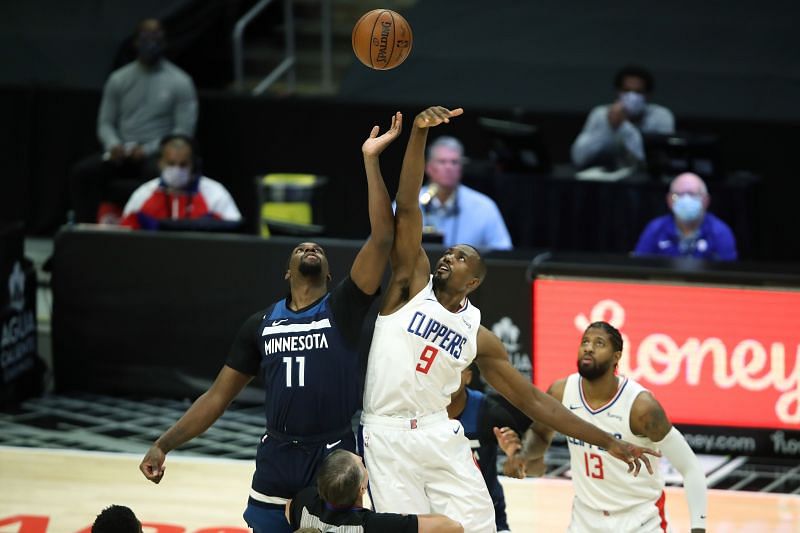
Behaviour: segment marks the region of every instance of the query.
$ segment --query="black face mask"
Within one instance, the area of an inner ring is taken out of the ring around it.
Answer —
[[[159,61],[162,58],[164,49],[164,43],[159,39],[140,39],[138,43],[138,48],[139,58],[141,62],[147,65],[153,65]]]

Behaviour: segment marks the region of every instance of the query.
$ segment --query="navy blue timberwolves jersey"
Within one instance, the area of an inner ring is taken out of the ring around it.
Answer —
[[[457,418],[464,428],[465,436],[469,439],[474,458],[478,464],[494,504],[497,529],[500,531],[508,529],[506,518],[504,494],[502,487],[497,477],[497,466],[498,446],[496,438],[493,432],[493,427],[501,428],[507,426],[515,429],[512,416],[496,402],[481,392],[466,388],[467,400],[464,410]]]
[[[360,407],[362,396],[359,358],[357,351],[358,337],[367,312],[374,298],[363,293],[348,277],[322,298],[304,309],[293,311],[287,307],[287,298],[274,303],[263,312],[253,316],[242,328],[227,363],[232,368],[251,375],[260,372],[265,386],[265,410],[268,428],[293,436],[309,436],[322,434],[349,426],[352,416]]]

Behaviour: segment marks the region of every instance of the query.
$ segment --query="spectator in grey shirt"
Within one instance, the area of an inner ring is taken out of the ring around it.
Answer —
[[[157,161],[160,142],[166,136],[175,134],[193,136],[197,119],[197,99],[194,85],[190,77],[181,69],[163,57],[165,34],[160,22],[154,19],[147,19],[138,24],[135,43],[138,53],[137,59],[113,72],[105,84],[97,122],[97,135],[104,149],[104,153],[91,156],[76,164],[70,177],[70,195],[77,222],[95,222],[98,218],[98,206],[103,203],[121,207],[136,187],[142,183],[159,175]],[[111,214],[118,208],[112,206]]]
[[[579,168],[598,166],[614,169],[625,166],[634,166],[645,162],[645,152],[642,134],[674,134],[675,124],[672,112],[668,108],[648,102],[654,87],[653,75],[644,68],[637,66],[625,66],[614,77],[614,85],[617,91],[617,99],[613,104],[596,106],[590,113],[583,129],[574,142],[571,151],[573,165]]]

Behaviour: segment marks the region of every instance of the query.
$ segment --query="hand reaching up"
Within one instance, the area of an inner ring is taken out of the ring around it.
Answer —
[[[439,106],[432,106],[419,113],[415,119],[414,126],[418,128],[427,128],[434,127],[443,123],[449,123],[449,119],[463,114],[463,108],[457,108],[452,110]]]
[[[390,128],[386,132],[379,136],[378,135],[380,129],[377,124],[373,127],[368,137],[362,145],[362,152],[365,157],[376,157],[380,155],[386,147],[394,141],[398,137],[402,130],[402,114],[398,111],[393,115]]]

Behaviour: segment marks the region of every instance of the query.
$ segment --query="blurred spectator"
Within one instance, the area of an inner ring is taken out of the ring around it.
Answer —
[[[717,260],[737,260],[737,255],[735,239],[729,226],[712,214],[706,211],[710,201],[705,182],[694,173],[685,173],[676,177],[671,183],[669,192],[666,199],[672,214],[665,215],[652,220],[646,227],[641,235],[634,251],[634,255],[651,255],[678,256]]]
[[[443,515],[407,515],[391,513],[379,513],[363,508],[363,498],[368,486],[368,474],[361,457],[342,449],[333,452],[324,459],[318,474],[316,487],[309,487],[301,491],[286,504],[286,516],[293,528],[320,528],[325,531],[332,530],[348,530],[379,533],[407,532],[412,533],[464,533],[461,525]]]
[[[91,533],[142,533],[142,527],[140,522],[130,508],[118,505],[111,505],[103,510],[96,518],[91,529]]]
[[[420,201],[423,217],[423,231],[427,233],[437,233],[442,235],[444,245],[448,247],[462,242],[480,249],[512,249],[512,242],[501,214],[495,202],[487,196],[466,186],[461,184],[463,156],[464,151],[461,143],[454,137],[444,136],[436,139],[428,148],[426,171],[430,181],[420,192]]]
[[[521,446],[520,434],[512,428],[515,424],[512,416],[498,403],[481,392],[468,387],[477,371],[477,365],[473,362],[462,372],[460,386],[451,396],[451,402],[447,409],[449,418],[459,420],[463,426],[465,436],[469,439],[474,459],[481,471],[494,505],[497,533],[506,533],[510,531],[506,514],[506,506],[503,489],[497,477],[498,442],[507,455],[516,453]],[[505,437],[500,441],[500,434]]]
[[[232,197],[221,183],[202,175],[199,166],[199,159],[194,152],[192,139],[182,135],[173,135],[165,138],[162,143],[159,167],[162,175],[143,184],[133,193],[125,206],[121,225],[136,229],[157,229],[165,227],[166,221],[192,221],[190,228],[201,230],[206,229],[236,229],[241,221],[241,215]]]
[[[165,45],[165,34],[160,22],[155,19],[147,19],[138,24],[135,43],[138,53],[138,59],[112,73],[105,85],[97,121],[97,134],[105,153],[93,155],[81,161],[73,168],[70,178],[70,192],[72,207],[77,222],[98,222],[98,206],[105,201],[116,205],[117,215],[121,206],[136,186],[159,174],[156,164],[160,139],[169,134],[193,135],[197,118],[197,99],[194,85],[190,77],[174,64],[162,57]],[[114,213],[113,207],[104,209],[108,213]]]
[[[571,151],[573,164],[579,168],[601,166],[611,169],[634,166],[645,162],[645,152],[642,134],[674,134],[675,124],[672,112],[668,108],[648,102],[654,88],[654,80],[652,74],[644,68],[630,65],[622,68],[614,77],[614,86],[617,91],[617,99],[613,104],[596,106],[590,113],[583,129],[574,142]]]

